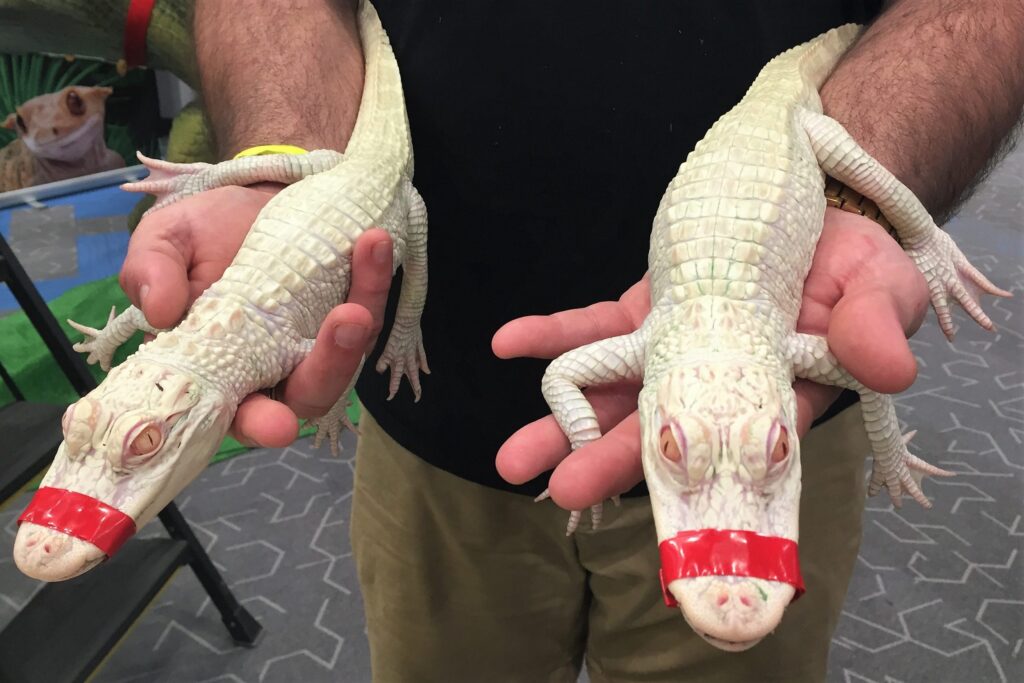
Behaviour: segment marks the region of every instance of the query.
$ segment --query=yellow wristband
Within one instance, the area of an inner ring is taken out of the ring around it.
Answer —
[[[289,154],[293,155],[308,154],[307,150],[297,146],[291,145],[261,145],[245,149],[236,154],[233,158],[237,159],[245,157],[275,154]]]

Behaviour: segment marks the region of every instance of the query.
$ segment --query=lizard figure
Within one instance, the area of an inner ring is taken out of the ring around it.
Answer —
[[[104,139],[105,102],[112,92],[110,87],[69,86],[58,91],[31,98],[20,105],[0,125],[17,132],[18,138],[0,150],[0,192],[4,192],[123,167],[124,161],[121,156],[107,148]]]
[[[950,475],[908,453],[891,397],[868,390],[838,364],[823,338],[795,332],[803,286],[822,227],[826,203],[823,192],[826,173],[874,201],[895,228],[901,245],[924,275],[943,331],[952,338],[949,298],[955,299],[985,329],[993,326],[967,287],[1007,297],[971,265],[945,232],[940,231],[918,199],[853,140],[838,122],[823,115],[819,89],[837,62],[859,35],[860,27],[846,24],[769,61],[738,105],[719,119],[687,158],[666,190],[655,217],[650,245],[651,312],[637,331],[571,350],[551,363],[542,382],[543,394],[574,449],[600,437],[598,421],[581,388],[625,380],[644,381],[639,398],[643,466],[659,543],[663,592],[668,605],[678,605],[691,627],[712,645],[737,652],[753,646],[777,626],[787,605],[804,590],[797,560],[800,465],[793,380],[801,378],[858,391],[874,460],[868,493],[885,488],[896,505],[905,492],[927,507],[919,482],[923,474]],[[570,517],[569,534],[577,527],[580,511]],[[596,526],[600,506],[591,509]]]
[[[419,369],[428,372],[419,323],[426,295],[426,210],[412,183],[412,149],[398,66],[374,7],[364,0],[359,7],[359,27],[366,65],[365,81],[356,124],[344,155],[326,149],[305,154],[249,157],[216,164],[179,165],[143,159],[152,170],[151,177],[128,188],[158,194],[157,208],[214,186],[271,180],[289,183],[263,208],[224,275],[196,300],[180,325],[159,335],[110,372],[100,386],[69,407],[63,419],[64,440],[38,492],[22,516],[14,550],[15,563],[25,574],[48,581],[69,579],[95,566],[150,520],[205,468],[227,431],[240,401],[250,393],[279,383],[309,352],[322,320],[348,295],[352,247],[358,236],[373,225],[386,229],[394,240],[394,262],[406,271],[395,321],[377,370],[391,369],[391,394],[405,374],[419,397]],[[153,331],[135,307],[110,320],[103,331],[78,326],[91,338],[78,346],[107,368],[114,349],[138,328]],[[348,391],[326,416],[315,421],[335,446]]]

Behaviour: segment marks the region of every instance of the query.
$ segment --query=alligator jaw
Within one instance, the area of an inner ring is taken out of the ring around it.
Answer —
[[[685,620],[705,641],[722,650],[737,652],[751,648],[776,628],[795,593],[794,587],[785,583],[732,576],[706,576],[674,581],[667,587],[677,602]]]
[[[107,556],[93,544],[58,531],[25,521],[19,528],[15,542],[14,553],[15,562],[20,571],[35,579],[52,582],[71,579],[87,571],[104,560]]]
[[[706,641],[713,646],[721,650],[731,652],[740,652],[748,649],[759,643],[761,639],[737,642],[721,640],[705,633],[698,634]]]

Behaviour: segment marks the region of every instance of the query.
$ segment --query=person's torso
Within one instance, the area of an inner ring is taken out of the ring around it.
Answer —
[[[502,442],[518,428],[548,412],[539,388],[546,360],[498,360],[490,351],[491,336],[503,323],[523,315],[544,314],[615,298],[644,275],[652,219],[663,191],[690,150],[717,118],[737,103],[762,66],[776,54],[844,22],[868,20],[877,9],[875,0],[814,0],[765,3],[720,1],[624,3],[587,1],[541,2],[374,0],[401,67],[415,154],[415,184],[426,202],[429,219],[429,288],[422,326],[432,374],[423,379],[423,399],[415,405],[407,385],[388,403],[386,379],[368,369],[357,384],[361,402],[400,444],[436,466],[486,486],[537,494],[547,476],[522,487],[509,486],[495,472],[494,456]]]

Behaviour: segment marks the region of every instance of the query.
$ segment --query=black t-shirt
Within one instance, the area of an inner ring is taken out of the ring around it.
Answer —
[[[497,474],[493,459],[501,443],[518,428],[549,412],[539,387],[546,360],[498,360],[489,349],[492,335],[504,322],[527,314],[544,314],[616,298],[645,273],[651,224],[662,193],[688,153],[716,119],[736,104],[764,64],[775,55],[839,24],[870,19],[878,0],[792,0],[773,2],[711,0],[630,2],[583,0],[477,0],[453,1],[374,0],[400,63],[415,152],[415,184],[425,200],[429,216],[429,287],[422,328],[432,374],[423,379],[423,399],[416,405],[406,381],[393,401],[386,403],[386,379],[373,371],[374,356],[357,385],[360,399],[393,439],[431,464],[479,484],[536,495],[545,485],[547,475],[522,487],[509,486]]]

